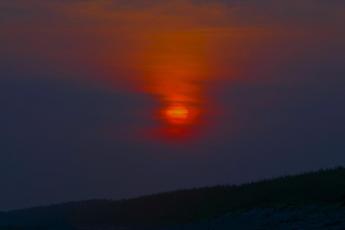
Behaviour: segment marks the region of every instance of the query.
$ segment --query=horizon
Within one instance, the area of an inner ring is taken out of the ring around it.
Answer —
[[[185,0],[160,1],[86,0],[61,1],[51,0],[3,0],[0,4],[0,94],[1,101],[0,118],[0,179],[3,188],[0,194],[0,210],[18,209],[71,201],[98,198],[115,200],[184,189],[229,184],[240,184],[326,168],[345,167],[345,108],[344,104],[345,92],[345,1],[295,1],[253,0],[245,1],[229,0],[203,1]]]
[[[329,168],[322,168],[317,170],[311,171],[303,172],[270,178],[263,178],[257,181],[253,181],[245,182],[238,184],[224,184],[201,187],[186,188],[177,190],[166,191],[155,193],[141,195],[133,197],[113,199],[109,198],[110,199],[100,198],[95,198],[80,200],[74,200],[35,206],[25,207],[18,209],[0,210],[0,214],[3,213],[7,213],[19,211],[23,211],[30,210],[38,208],[47,208],[64,205],[77,204],[93,202],[120,202],[135,201],[139,199],[144,199],[148,198],[155,197],[170,195],[176,193],[194,192],[195,191],[223,188],[233,189],[250,186],[256,185],[260,185],[260,184],[269,182],[270,183],[278,181],[284,179],[292,179],[301,177],[310,176],[317,174],[324,173],[329,173],[333,171],[337,171],[345,169],[342,165],[337,167]]]

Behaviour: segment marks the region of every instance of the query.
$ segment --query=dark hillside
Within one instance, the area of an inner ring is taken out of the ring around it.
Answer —
[[[233,211],[257,208],[291,206],[296,207],[308,205],[338,205],[344,202],[345,186],[345,168],[339,168],[330,170],[326,170],[294,176],[290,176],[237,186],[221,186],[180,191],[165,193],[127,200],[117,201],[99,200],[69,203],[9,212],[4,221],[0,219],[1,225],[36,226],[78,226],[85,225],[89,226],[102,225],[131,226],[149,226],[191,222],[220,216]]]

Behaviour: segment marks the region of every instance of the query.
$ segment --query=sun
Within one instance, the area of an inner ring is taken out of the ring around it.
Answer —
[[[170,105],[172,106],[168,106],[163,112],[163,113],[165,120],[171,124],[180,124],[180,125],[184,124],[188,124],[191,118],[191,113],[190,109],[186,106],[182,105]]]

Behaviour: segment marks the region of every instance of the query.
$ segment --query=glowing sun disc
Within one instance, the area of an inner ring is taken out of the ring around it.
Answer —
[[[186,106],[180,105],[172,105],[174,106],[170,106],[164,110],[164,117],[169,123],[174,124],[184,124],[188,123],[191,117],[191,111]]]

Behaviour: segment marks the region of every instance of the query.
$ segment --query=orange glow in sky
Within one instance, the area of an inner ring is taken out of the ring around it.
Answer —
[[[160,34],[152,38],[152,44],[147,49],[141,63],[145,63],[143,67],[145,74],[144,76],[147,90],[157,96],[161,104],[160,112],[163,118],[164,124],[170,133],[173,125],[175,127],[173,133],[177,133],[181,134],[185,128],[184,126],[189,126],[190,128],[196,124],[197,111],[196,107],[200,107],[204,103],[202,99],[203,95],[203,86],[200,82],[206,78],[206,59],[203,53],[205,47],[202,39],[193,33],[189,33],[178,31],[173,32],[166,32],[166,34]]]
[[[277,76],[256,73],[274,71],[292,55],[293,44],[308,44],[317,37],[327,40],[330,36],[323,27],[319,29],[319,34],[315,34],[316,23],[309,27],[310,18],[306,17],[300,24],[300,14],[292,14],[282,9],[295,9],[296,5],[294,1],[285,1],[283,6],[281,2],[270,9],[265,7],[251,6],[250,1],[202,1],[182,0],[160,1],[69,1],[29,1],[7,1],[10,10],[12,2],[23,2],[17,12],[22,12],[24,8],[30,9],[28,13],[35,9],[43,11],[36,17],[25,17],[25,25],[22,17],[15,20],[5,20],[2,34],[6,45],[15,44],[12,48],[22,58],[31,53],[30,62],[35,62],[44,67],[46,62],[58,70],[65,70],[68,76],[74,76],[82,81],[90,79],[110,87],[115,90],[124,88],[152,96],[157,102],[159,108],[152,109],[150,119],[154,119],[162,128],[179,134],[205,123],[206,116],[209,120],[209,113],[217,114],[217,112],[205,107],[211,105],[213,109],[215,105],[205,93],[218,82],[232,82],[237,81],[241,83],[257,81],[263,84],[270,81],[269,76]],[[321,17],[333,12],[343,18],[345,14],[342,9],[335,12],[332,7],[327,12],[320,0],[317,6]],[[297,6],[297,13],[303,5],[305,11],[310,13],[310,5],[306,3]],[[289,14],[277,18],[276,11]],[[291,25],[287,23],[287,16],[292,17]],[[41,19],[50,15],[46,21]],[[300,56],[295,52],[294,57]],[[54,21],[54,28],[50,25]],[[333,31],[331,26],[328,30]]]

